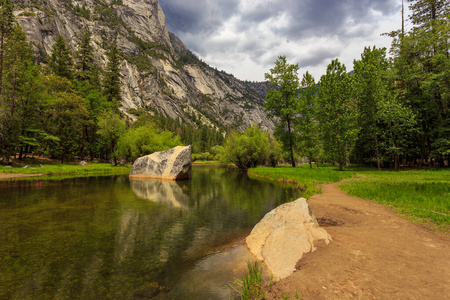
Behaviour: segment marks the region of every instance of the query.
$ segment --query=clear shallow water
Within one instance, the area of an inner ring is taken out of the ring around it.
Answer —
[[[0,299],[142,299],[150,297],[157,299],[228,299],[232,294],[226,284],[242,274],[245,269],[245,260],[249,258],[244,246],[226,246],[248,234],[253,226],[271,209],[298,196],[297,191],[264,182],[250,180],[243,174],[229,173],[218,167],[195,165],[191,181],[180,182],[140,181],[131,180],[126,176],[97,177],[39,181],[18,181],[0,182]]]

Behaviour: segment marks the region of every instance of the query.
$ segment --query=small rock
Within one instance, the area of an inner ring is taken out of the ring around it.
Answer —
[[[152,282],[141,287],[134,292],[135,295],[138,296],[148,298],[152,298],[159,294],[160,293],[162,288],[160,287],[158,283],[154,282]]]
[[[12,169],[12,166],[5,166],[6,169]]]
[[[27,165],[22,168],[26,169],[31,168],[29,167],[31,166]]]
[[[44,168],[44,165],[40,164],[39,166],[40,168]]]
[[[82,161],[78,164],[82,166],[86,166],[87,164],[87,162],[86,161]]]

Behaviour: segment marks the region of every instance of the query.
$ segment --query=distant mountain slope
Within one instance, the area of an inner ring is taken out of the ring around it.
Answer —
[[[156,110],[169,117],[180,119],[185,122],[200,120],[204,124],[213,125],[217,127],[243,129],[255,123],[264,128],[273,129],[274,124],[267,116],[262,106],[264,98],[262,93],[230,75],[212,68],[200,60],[188,50],[180,39],[167,31],[164,14],[157,0],[115,0],[111,1],[93,0],[74,1],[66,0],[13,0],[16,18],[32,43],[38,61],[43,63],[50,52],[58,34],[63,36],[74,52],[83,26],[88,26],[92,34],[92,45],[95,49],[97,64],[103,69],[106,61],[105,53],[116,33],[118,46],[123,58],[121,64],[121,76],[123,101],[121,109],[125,112],[129,109],[143,108],[149,110]]]

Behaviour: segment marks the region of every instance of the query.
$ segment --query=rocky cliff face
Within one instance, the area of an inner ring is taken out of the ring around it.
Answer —
[[[13,0],[16,18],[32,43],[38,61],[42,62],[50,52],[58,33],[63,36],[71,48],[75,52],[81,31],[87,25],[92,33],[92,45],[96,52],[96,59],[99,67],[103,68],[106,62],[105,52],[116,33],[118,48],[122,55],[121,71],[122,93],[123,99],[121,109],[125,112],[133,108],[141,108],[158,111],[171,118],[177,118],[189,123],[199,119],[201,123],[221,127],[229,127],[243,129],[255,123],[266,129],[273,129],[273,122],[267,118],[262,105],[264,97],[250,86],[226,73],[213,69],[193,55],[178,37],[168,32],[165,25],[165,16],[157,0],[81,0],[77,1],[65,0]]]

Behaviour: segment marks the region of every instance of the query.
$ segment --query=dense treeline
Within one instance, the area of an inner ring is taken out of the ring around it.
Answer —
[[[47,155],[62,162],[75,159],[98,159],[112,161],[116,164],[121,160],[131,161],[142,155],[167,149],[182,144],[192,144],[194,152],[208,157],[212,147],[223,143],[223,135],[220,131],[207,126],[183,124],[179,121],[164,117],[158,114],[135,110],[137,119],[134,123],[119,110],[121,99],[119,73],[121,54],[117,48],[116,38],[112,38],[106,54],[106,65],[96,65],[95,53],[91,44],[91,33],[87,27],[82,32],[73,53],[62,36],[58,35],[44,66],[36,65],[31,48],[22,29],[14,20],[12,3],[8,0],[1,0],[0,27],[0,157],[5,161],[9,161],[11,157],[22,159],[29,155]]]
[[[387,58],[386,49],[365,48],[360,59],[354,61],[354,72],[348,73],[346,67],[336,59],[329,64],[325,75],[321,77],[317,87],[314,80],[308,72],[303,76],[301,83],[298,76],[298,65],[289,65],[284,56],[279,57],[274,66],[266,76],[266,80],[272,87],[266,98],[265,108],[273,115],[280,119],[275,133],[282,143],[293,167],[298,157],[308,157],[310,162],[314,160],[336,161],[340,169],[350,161],[374,166],[398,168],[400,164],[411,166],[424,165],[446,166],[450,160],[450,70],[449,47],[450,35],[448,2],[441,0],[426,1],[422,0],[413,0],[411,5],[412,13],[411,20],[414,26],[409,32],[402,30],[389,34],[394,38],[391,50],[393,57]]]

